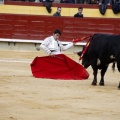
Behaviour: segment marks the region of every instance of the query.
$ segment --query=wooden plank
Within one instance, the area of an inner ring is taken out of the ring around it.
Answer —
[[[63,17],[57,18],[59,17],[42,16],[28,15],[2,14],[0,17],[0,38],[4,38],[9,36],[10,38],[23,39],[44,39],[44,37],[51,36],[56,28],[60,29],[62,32],[62,37],[61,35],[62,41],[70,41],[75,38],[83,37],[87,36],[92,35],[95,33],[103,33],[116,34],[120,34],[120,27],[119,22],[120,20],[115,18],[116,19],[96,18],[84,18],[80,19],[71,17]]]

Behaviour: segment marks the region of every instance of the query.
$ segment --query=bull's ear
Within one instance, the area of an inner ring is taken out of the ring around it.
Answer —
[[[76,54],[79,56],[81,56],[82,52],[83,51],[80,51]]]

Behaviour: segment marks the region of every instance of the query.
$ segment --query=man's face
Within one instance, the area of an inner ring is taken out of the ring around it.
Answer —
[[[60,35],[61,34],[55,33],[57,34],[53,34],[53,36],[55,40],[59,39]]]
[[[83,9],[78,9],[78,12],[81,13],[82,13]]]
[[[59,13],[61,13],[61,8],[58,8],[57,11]]]

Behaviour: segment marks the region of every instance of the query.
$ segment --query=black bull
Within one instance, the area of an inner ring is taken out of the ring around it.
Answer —
[[[120,35],[101,34],[94,34],[89,41],[90,43],[87,50],[86,51],[82,57],[82,64],[85,68],[89,68],[87,67],[91,66],[93,70],[94,79],[93,77],[92,85],[97,85],[97,77],[98,69],[101,70],[101,79],[99,85],[103,86],[104,84],[104,76],[110,63],[113,63],[113,66],[112,67],[114,71],[115,67],[115,63],[117,63],[117,67],[119,72],[120,72]],[[83,52],[85,48],[84,46],[83,51],[77,53],[80,57]],[[120,88],[120,83],[118,87]]]

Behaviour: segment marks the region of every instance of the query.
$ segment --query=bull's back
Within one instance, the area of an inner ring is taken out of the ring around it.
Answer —
[[[91,41],[90,39],[90,45],[88,50],[88,54],[89,54],[93,57],[98,57],[99,52],[103,49],[104,49],[104,46],[108,44],[107,43],[106,38],[110,35],[108,34],[94,34],[92,37]]]
[[[90,44],[89,51],[96,52],[103,50],[108,50],[112,48],[112,47],[116,47],[119,52],[120,46],[120,35],[116,35],[106,34],[94,34],[90,42]]]
[[[88,54],[91,58],[92,59],[96,59],[94,60],[100,59],[102,64],[105,65],[110,63],[111,61],[112,63],[112,59],[109,57],[112,56],[116,59],[117,63],[118,70],[120,71],[120,35],[116,35],[102,34],[94,34],[90,42],[90,44]]]

